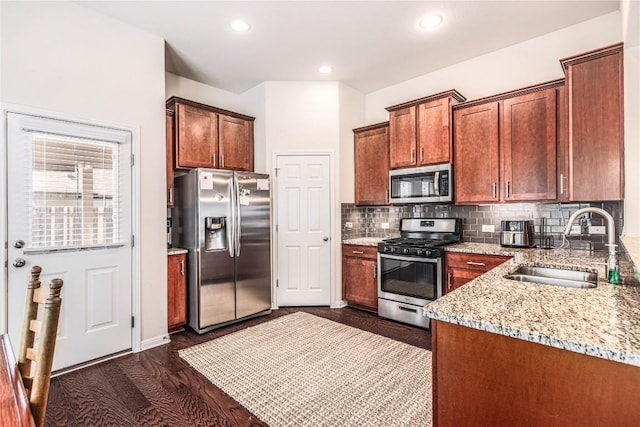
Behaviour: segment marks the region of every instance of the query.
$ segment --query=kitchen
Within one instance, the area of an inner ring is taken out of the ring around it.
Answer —
[[[166,281],[165,262],[165,191],[157,166],[165,161],[160,147],[164,145],[164,101],[173,95],[260,117],[269,114],[275,121],[255,127],[256,170],[271,171],[273,151],[294,151],[297,141],[306,141],[304,151],[328,150],[334,152],[336,190],[333,217],[341,218],[341,203],[353,203],[353,128],[387,120],[386,107],[454,87],[471,100],[562,77],[559,59],[583,52],[625,41],[625,58],[634,58],[634,44],[620,37],[621,28],[638,26],[631,16],[616,12],[579,25],[434,72],[394,88],[385,89],[363,96],[346,85],[335,82],[268,82],[239,95],[169,73],[164,74],[164,43],[162,39],[76,5],[63,3],[44,7],[45,12],[31,9],[27,6],[9,8],[3,5],[3,103],[31,105],[44,110],[60,111],[85,117],[101,117],[111,122],[140,124],[140,144],[138,157],[140,161],[139,204],[141,208],[138,240],[141,244],[138,273],[141,286],[137,304],[140,329],[136,333],[138,350],[163,343],[166,332],[166,301],[155,285]],[[340,248],[342,224],[334,220],[331,281],[332,285],[332,306],[339,306],[341,299]],[[632,109],[625,107],[625,158],[628,163],[636,157],[637,123]],[[634,204],[639,200],[632,185],[625,188],[625,232],[635,236]],[[625,102],[633,101],[633,82],[625,81]],[[42,62],[36,70],[21,54],[26,51]],[[71,23],[65,32],[57,33],[52,21],[63,21]],[[83,52],[91,52],[95,44],[103,47],[104,55],[88,57]],[[19,28],[28,28],[35,19],[41,32],[26,33]],[[633,182],[634,167],[626,164],[627,182]],[[338,107],[344,102],[353,105],[353,114]],[[541,52],[539,58],[527,58],[529,51]],[[56,55],[68,62],[64,68],[54,59]],[[129,64],[127,68],[114,67],[114,63]],[[625,76],[638,75],[625,70]],[[375,233],[385,234],[377,227]]]

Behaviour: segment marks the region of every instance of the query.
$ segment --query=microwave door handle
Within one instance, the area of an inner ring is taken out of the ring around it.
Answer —
[[[440,196],[439,186],[439,182],[440,172],[438,171],[437,170],[434,174],[434,188],[435,194],[436,196]]]

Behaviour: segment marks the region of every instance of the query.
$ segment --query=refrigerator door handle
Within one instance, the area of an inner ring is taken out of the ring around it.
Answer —
[[[236,197],[235,204],[236,209],[234,221],[235,223],[235,228],[234,232],[235,238],[235,255],[238,256],[240,255],[241,243],[240,245],[241,229],[241,225],[240,202],[240,187],[234,172],[234,181],[236,193]]]
[[[226,222],[227,236],[227,241],[229,253],[230,257],[233,258],[235,250],[234,243],[234,223],[235,225],[234,216],[235,205],[234,198],[234,180],[232,180],[229,186],[228,221]]]

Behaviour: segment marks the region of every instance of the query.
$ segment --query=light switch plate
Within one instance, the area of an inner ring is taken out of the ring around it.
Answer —
[[[380,224],[382,230],[383,229],[389,229],[390,227],[389,228],[389,224],[388,222],[384,222]]]
[[[495,232],[495,225],[482,225],[482,232]]]
[[[602,235],[606,234],[606,227],[604,226],[589,226],[588,229],[588,233],[592,235]]]
[[[345,222],[345,228],[346,228],[350,229],[353,228],[353,223],[351,222]]]
[[[581,235],[582,233],[582,229],[580,225],[574,225],[571,227],[570,234],[571,235]]]

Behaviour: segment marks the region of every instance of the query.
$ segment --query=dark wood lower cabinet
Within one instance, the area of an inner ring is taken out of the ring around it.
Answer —
[[[167,312],[168,326],[168,332],[170,333],[182,330],[186,320],[186,254],[168,255],[168,269],[167,298],[168,308]]]
[[[432,321],[433,393],[434,427],[491,426],[637,426],[640,418],[640,368],[633,366],[444,322]]]
[[[465,253],[453,253],[449,252],[445,254],[445,287],[444,292],[448,293],[467,283],[506,261],[510,259],[511,257]]]
[[[378,307],[377,284],[377,248],[368,246],[347,245],[343,245],[342,281],[343,289],[343,298],[352,306],[377,312]]]

